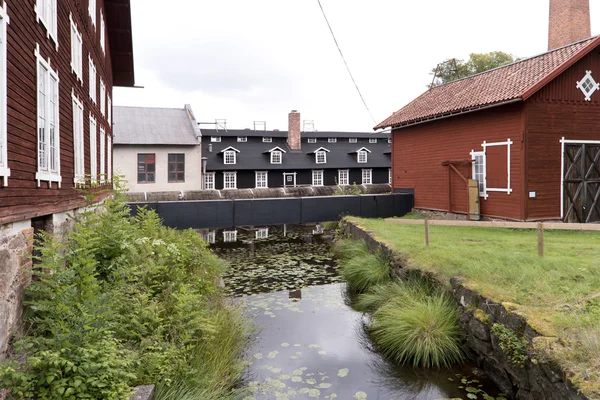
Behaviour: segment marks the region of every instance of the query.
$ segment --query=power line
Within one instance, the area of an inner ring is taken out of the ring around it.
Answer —
[[[361,99],[373,122],[375,124],[377,123],[370,110],[366,103],[366,102],[353,76],[340,47],[337,41],[331,26],[328,20],[320,0],[317,0],[328,27],[331,33],[332,37],[339,52],[348,72],[353,83]]]

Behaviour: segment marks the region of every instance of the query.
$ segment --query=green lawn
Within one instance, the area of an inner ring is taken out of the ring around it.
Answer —
[[[445,282],[457,275],[466,278],[466,286],[497,302],[502,302],[509,309],[526,317],[532,326],[545,336],[560,338],[564,346],[550,345],[543,350],[566,367],[574,380],[588,394],[600,395],[600,232],[562,231],[545,231],[544,259],[537,256],[537,230],[464,227],[430,226],[430,248],[425,247],[424,227],[420,225],[403,225],[388,223],[379,219],[365,219],[349,217],[349,220],[374,233],[375,237],[407,256],[409,266],[432,272]]]

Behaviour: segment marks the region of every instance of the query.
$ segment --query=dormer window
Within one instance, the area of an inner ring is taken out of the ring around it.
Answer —
[[[210,141],[213,142],[221,142],[221,136],[211,136]]]
[[[245,136],[239,136],[241,137],[237,137],[237,142],[247,142],[247,137]]]
[[[224,152],[224,164],[236,164],[236,152],[231,150]]]
[[[272,141],[272,137],[263,137],[262,139],[263,143],[271,143]]]
[[[309,143],[316,143],[317,141],[317,139],[315,138],[308,138],[307,141]]]
[[[391,136],[389,139],[388,137],[388,143],[391,144],[392,142]]]
[[[314,154],[316,154],[316,163],[318,164],[322,164],[326,163],[326,152],[322,150],[320,151],[318,151]]]
[[[377,138],[369,138],[369,143],[374,144],[372,143],[377,143]]]
[[[357,162],[360,163],[367,163],[368,155],[368,154],[366,150],[359,150],[357,153]]]
[[[337,142],[337,138],[328,138],[328,143],[335,143]]]
[[[270,158],[271,164],[281,164],[282,162],[282,152],[277,150],[270,152]]]
[[[357,143],[357,138],[349,138],[349,143]]]

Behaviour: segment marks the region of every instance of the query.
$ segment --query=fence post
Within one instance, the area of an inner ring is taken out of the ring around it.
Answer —
[[[429,231],[429,225],[428,220],[426,217],[424,220],[425,236],[425,240],[427,248],[428,247],[430,246]]]
[[[544,254],[544,238],[543,223],[539,222],[537,226],[538,234],[538,256],[543,258]]]

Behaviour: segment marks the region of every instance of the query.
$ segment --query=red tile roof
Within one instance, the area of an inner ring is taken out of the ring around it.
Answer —
[[[475,75],[432,88],[380,123],[374,129],[409,125],[450,115],[478,109],[483,107],[502,104],[507,102],[525,100],[600,44],[600,35],[553,50],[549,52]]]

